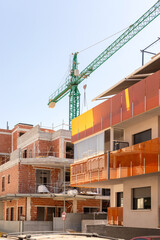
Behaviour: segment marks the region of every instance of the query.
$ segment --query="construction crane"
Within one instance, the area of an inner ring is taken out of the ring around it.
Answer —
[[[78,52],[74,53],[73,56],[72,68],[70,74],[66,79],[63,85],[54,92],[49,98],[49,102],[48,104],[50,108],[54,108],[56,103],[59,101],[68,94],[69,94],[69,129],[71,129],[71,120],[80,115],[80,93],[78,89],[78,85],[85,79],[88,77],[99,67],[108,59],[114,54],[130,40],[150,23],[160,14],[160,0],[159,0],[144,14],[133,24],[123,33],[110,45],[95,59],[79,74],[78,68],[77,57]]]

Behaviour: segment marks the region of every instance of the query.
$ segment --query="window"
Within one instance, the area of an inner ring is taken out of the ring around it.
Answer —
[[[57,217],[55,216],[55,212],[56,212],[54,207],[48,207],[47,210],[47,221],[53,221],[53,217]]]
[[[10,184],[10,175],[8,175],[8,184]]]
[[[110,196],[110,189],[102,189],[102,196]]]
[[[66,158],[68,158],[73,159],[74,157],[74,144],[73,144],[70,142],[66,142]]]
[[[13,221],[14,219],[14,209],[15,208],[11,207],[11,214],[10,221]]]
[[[49,191],[50,185],[50,171],[48,170],[42,170],[44,169],[40,170],[37,169],[36,172],[36,180],[37,186],[41,185],[45,185]]]
[[[27,149],[23,151],[23,158],[27,158]]]
[[[91,208],[93,207],[84,207],[84,213],[89,213],[98,212],[98,208],[93,208],[95,207]]]
[[[152,133],[151,129],[148,130],[144,131],[133,135],[133,144],[136,144],[141,143],[152,139],[151,138]]]
[[[102,200],[102,212],[107,212],[107,208],[110,207],[110,201],[108,200]]]
[[[66,172],[65,173],[65,180],[66,182],[70,182],[70,172],[68,171]]]
[[[23,211],[23,207],[18,207],[18,219],[20,222],[20,216],[22,215]]]
[[[123,141],[124,139],[124,130],[122,129],[115,128],[113,129],[114,131],[114,140]]]
[[[117,207],[123,207],[123,192],[117,192]]]
[[[24,133],[25,132],[20,132],[19,135],[19,137],[23,135]]]
[[[84,158],[91,157],[96,155],[103,154],[104,152],[104,132],[99,134],[98,134],[82,141],[78,143],[74,144],[74,158],[75,160],[79,160]]]
[[[37,207],[37,221],[44,221],[45,219],[45,208],[43,207]]]
[[[6,211],[6,221],[9,221],[9,208],[7,208]]]
[[[140,188],[136,188],[132,189],[132,196],[133,202],[132,207],[134,210],[143,209],[151,209],[151,187],[144,187]]]
[[[2,177],[2,192],[5,191],[5,177]]]
[[[63,208],[59,207],[58,206],[57,213],[57,217],[61,217],[63,210]]]

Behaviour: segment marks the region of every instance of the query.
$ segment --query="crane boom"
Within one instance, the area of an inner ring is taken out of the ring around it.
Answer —
[[[159,1],[154,5],[143,15],[132,25],[118,38],[108,47],[93,61],[81,72],[77,79],[78,84],[80,83],[93,72],[99,67],[108,59],[122,47],[137,34],[159,15],[160,13],[160,1]]]
[[[133,24],[110,45],[95,59],[78,75],[74,73],[76,72],[74,71],[78,70],[77,63],[77,53],[74,53],[72,69],[71,68],[71,73],[66,79],[63,85],[54,92],[49,98],[49,104],[48,102],[49,107],[54,107],[56,102],[60,100],[69,93],[69,120],[70,130],[71,128],[71,120],[76,117],[80,114],[80,94],[78,89],[78,85],[99,67],[108,59],[122,47],[137,34],[156,18],[160,13],[160,0],[159,0],[144,14]]]

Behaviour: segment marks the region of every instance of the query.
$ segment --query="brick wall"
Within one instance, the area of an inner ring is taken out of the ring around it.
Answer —
[[[3,219],[6,220],[6,209],[9,208],[9,220],[11,220],[11,208],[14,208],[13,221],[17,221],[18,219],[18,207],[22,207],[22,215],[25,215],[26,217],[26,198],[19,198],[21,199],[13,200],[9,200],[4,202],[4,208],[3,215]]]
[[[0,172],[0,195],[4,195],[10,193],[10,194],[14,194],[18,193],[18,184],[19,172],[18,174],[19,165],[15,165],[17,166],[14,166],[8,169],[3,171],[4,172]],[[2,191],[2,177],[4,177],[5,178],[4,183],[4,191]],[[8,183],[8,177],[10,174],[10,183]]]
[[[21,124],[17,124],[12,130],[12,149],[13,151],[17,149],[17,139],[20,135],[20,133],[24,133],[33,128],[33,126],[31,125],[27,125],[23,124],[25,125]]]
[[[32,221],[37,220],[37,207],[45,207],[45,214],[47,211],[47,207],[58,207],[62,208],[62,212],[63,211],[64,201],[56,200],[49,198],[32,198],[31,201],[31,219]],[[68,213],[72,211],[72,201],[66,201],[65,206],[66,204],[66,212]],[[45,219],[46,221],[46,216]]]
[[[11,131],[2,129],[0,129],[0,153],[10,153],[11,151]]]
[[[77,213],[82,213],[84,212],[83,208],[85,207],[94,208],[98,208],[98,211],[100,211],[100,200],[94,199],[88,199],[84,200],[78,200],[77,203]]]
[[[34,167],[31,165],[25,165],[21,164],[20,166],[19,183],[19,192],[22,193],[35,193],[37,192],[36,179],[36,169],[49,170],[50,170],[50,182],[51,188],[50,190],[51,192],[57,190],[57,189],[60,190],[60,182],[61,170],[58,168],[52,168],[38,167]],[[54,184],[57,182],[58,182],[58,184]]]
[[[59,157],[59,139],[55,139],[57,140],[50,141],[42,140],[38,140],[31,144],[21,149],[21,155],[23,159],[23,151],[26,150],[27,150],[27,158],[34,157],[39,157],[52,156]]]

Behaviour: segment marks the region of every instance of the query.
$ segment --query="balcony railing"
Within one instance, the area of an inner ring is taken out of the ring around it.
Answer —
[[[107,220],[108,224],[113,225],[123,225],[123,207],[109,207],[107,210]]]
[[[102,181],[107,179],[107,154],[103,154],[83,161],[79,161],[71,165],[71,186],[82,184],[95,182]]]
[[[141,143],[128,147],[118,150],[114,151],[110,153],[110,179],[114,179],[127,177],[156,172],[160,171],[160,138],[156,138],[156,139],[151,140]]]

